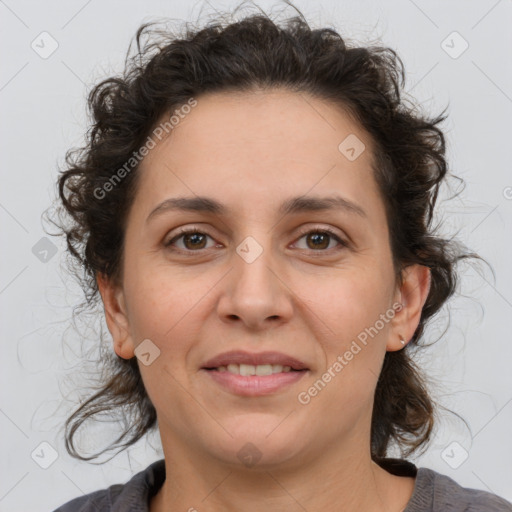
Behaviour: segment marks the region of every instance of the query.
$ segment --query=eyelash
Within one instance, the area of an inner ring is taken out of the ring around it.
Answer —
[[[314,233],[319,234],[327,234],[341,245],[336,248],[315,250],[313,249],[301,249],[304,250],[309,250],[313,252],[324,253],[333,251],[338,251],[348,247],[348,243],[339,237],[334,231],[329,228],[314,228],[300,233],[299,240],[306,235]],[[200,234],[205,235],[213,239],[211,236],[197,229],[191,228],[186,228],[179,231],[177,235],[163,245],[166,247],[176,252],[184,252],[189,253],[205,251],[206,249],[191,250],[178,248],[172,248],[172,244],[179,239],[188,234]]]

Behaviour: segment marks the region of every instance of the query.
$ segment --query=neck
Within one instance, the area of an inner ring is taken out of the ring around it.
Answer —
[[[221,463],[189,451],[177,449],[178,444],[174,444],[172,450],[165,450],[166,479],[161,489],[150,503],[150,512],[178,510],[209,512],[233,512],[241,510],[245,512],[259,512],[264,502],[266,512],[276,512],[284,510],[322,510],[326,512],[335,511],[354,512],[362,510],[369,512],[402,510],[410,499],[414,486],[414,477],[398,477],[390,474],[372,461],[369,452],[362,455],[358,452],[342,456],[335,450],[329,450],[320,457],[303,457],[294,464],[290,462],[287,466],[242,468],[238,465]]]

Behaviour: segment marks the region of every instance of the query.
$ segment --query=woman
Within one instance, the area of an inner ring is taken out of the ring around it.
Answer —
[[[349,47],[333,29],[312,30],[301,16],[280,27],[262,14],[235,23],[211,25],[178,38],[162,32],[152,43],[150,26],[142,26],[137,33],[139,53],[129,61],[123,77],[109,79],[96,86],[88,99],[95,118],[86,148],[68,155],[68,167],[59,178],[60,198],[73,223],[63,226],[69,250],[86,271],[84,286],[89,298],[101,297],[115,353],[107,383],[69,418],[66,442],[69,453],[81,459],[72,441],[81,424],[101,411],[129,411],[129,425],[112,447],[128,447],[157,425],[165,457],[125,483],[71,500],[57,511],[194,511],[265,510],[424,511],[467,510],[512,511],[512,505],[491,493],[463,488],[448,477],[387,454],[395,446],[405,457],[426,446],[434,430],[434,405],[409,354],[421,340],[425,325],[455,291],[457,261],[470,257],[456,242],[436,236],[431,225],[438,189],[447,175],[444,135],[437,125],[445,118],[426,119],[400,98],[405,73],[400,60],[390,48]]]

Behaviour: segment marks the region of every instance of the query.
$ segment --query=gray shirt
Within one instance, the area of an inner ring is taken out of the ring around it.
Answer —
[[[385,458],[375,461],[390,473],[401,476],[416,476],[414,491],[412,496],[403,512],[512,512],[512,504],[505,500],[489,492],[461,487],[451,478],[424,467],[418,468],[408,460]],[[165,479],[165,469],[164,458],[153,463],[144,470],[136,474],[125,484],[115,484],[106,489],[100,490],[74,499],[57,508],[54,512],[149,512],[149,498],[157,493]]]

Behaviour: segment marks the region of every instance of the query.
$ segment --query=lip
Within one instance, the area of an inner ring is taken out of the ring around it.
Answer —
[[[230,351],[218,355],[208,360],[201,368],[207,370],[217,368],[220,366],[226,366],[229,364],[236,364],[261,365],[268,364],[275,365],[290,366],[292,370],[310,370],[305,363],[284,353],[269,351],[257,353],[252,353],[244,351]]]
[[[256,353],[237,350],[220,354],[210,359],[202,366],[201,371],[218,384],[231,393],[243,396],[261,396],[275,393],[298,381],[309,373],[309,369],[305,363],[293,357],[283,353],[271,351]],[[266,364],[288,366],[292,369],[288,372],[283,372],[262,376],[255,375],[245,376],[235,374],[228,371],[219,372],[216,368],[230,364],[245,364],[257,366]]]
[[[280,391],[302,379],[309,371],[305,370],[301,371],[294,371],[277,373],[265,376],[259,376],[255,375],[249,376],[244,376],[231,373],[227,371],[221,372],[214,370],[209,370],[202,368],[201,372],[228,391],[236,395],[251,397],[269,395]]]

